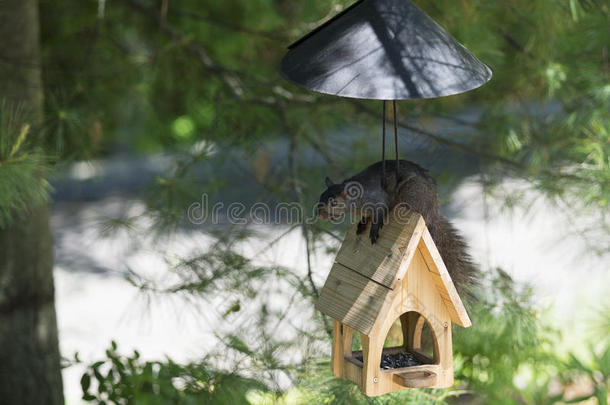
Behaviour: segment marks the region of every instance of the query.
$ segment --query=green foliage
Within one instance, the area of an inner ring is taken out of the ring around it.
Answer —
[[[558,337],[556,330],[546,326],[540,321],[540,312],[531,303],[531,292],[529,288],[516,285],[506,273],[498,269],[496,275],[488,280],[491,286],[487,291],[469,311],[476,327],[463,330],[457,328],[454,335],[456,378],[464,383],[475,392],[483,394],[486,402],[495,404],[523,403],[522,396],[528,392],[516,384],[521,378],[535,382],[541,377],[555,375],[560,362],[553,352],[553,343]],[[532,387],[535,393],[540,387]]]
[[[184,366],[179,365],[170,360],[164,361],[145,361],[140,358],[140,354],[136,351],[129,357],[118,354],[116,342],[112,342],[111,348],[106,351],[106,359],[91,364],[81,378],[82,398],[86,401],[93,401],[99,404],[137,405],[172,404],[212,404],[247,404],[246,395],[249,390],[265,388],[259,382],[232,374],[211,371],[207,364],[191,364]]]
[[[322,173],[309,167],[310,160],[298,157],[312,148],[332,172],[347,174],[379,157],[379,140],[370,133],[379,133],[379,103],[344,100],[303,91],[281,80],[277,67],[287,44],[352,2],[348,0],[304,1],[232,0],[228,3],[189,0],[170,4],[160,23],[158,3],[148,0],[126,0],[96,4],[71,0],[59,7],[55,2],[41,0],[44,76],[47,124],[44,141],[52,151],[68,157],[87,157],[106,153],[117,148],[147,152],[154,151],[177,152],[177,165],[185,161],[184,153],[204,143],[225,159],[202,159],[186,166],[180,175],[170,174],[159,181],[162,198],[151,198],[151,206],[164,229],[183,220],[188,202],[197,201],[194,190],[217,190],[226,179],[216,175],[200,176],[201,163],[238,165],[242,156],[233,154],[236,149],[248,154],[267,148],[272,158],[279,152],[274,143],[291,137],[295,170],[288,168],[289,159],[275,165],[273,174],[255,179],[279,201],[296,198],[291,182],[302,184],[303,204],[317,194]],[[608,234],[607,206],[610,200],[610,132],[607,115],[610,105],[607,39],[610,34],[609,3],[595,0],[544,1],[512,0],[502,2],[437,0],[415,2],[493,69],[494,79],[480,89],[456,97],[415,101],[401,108],[401,122],[416,143],[429,149],[449,146],[462,162],[476,158],[476,164],[495,184],[507,176],[521,177],[553,199],[562,200],[580,212],[600,215],[600,221],[586,234]],[[417,117],[420,121],[437,118],[448,119],[460,125],[459,133],[446,134],[414,128],[406,119]],[[342,145],[327,136],[332,131],[350,132],[350,145]],[[476,111],[472,119],[462,120],[454,115],[462,112],[466,104]],[[444,167],[438,177],[445,178],[459,168]]]
[[[75,106],[70,105],[70,101],[68,97],[62,94],[51,94],[46,97],[44,122],[41,129],[41,137],[44,142],[45,149],[56,156],[60,156],[67,160],[91,158],[98,148],[103,136],[99,118]]]
[[[602,340],[597,349],[590,348],[590,361],[585,361],[574,353],[558,353],[556,347],[561,338],[559,328],[545,324],[541,311],[531,302],[531,289],[526,286],[519,286],[499,268],[496,276],[489,279],[491,286],[470,311],[476,327],[457,331],[454,335],[454,347],[457,384],[468,388],[475,397],[480,396],[484,403],[501,404],[533,404],[580,403],[596,397],[600,405],[606,405],[610,379],[608,374],[610,343],[607,338],[610,330],[602,317],[591,323],[591,330],[599,330],[598,334],[591,336],[591,342]]]
[[[455,369],[456,383],[454,388],[445,390],[427,389],[405,390],[374,398],[365,397],[355,384],[332,376],[328,360],[306,361],[291,365],[285,362],[286,348],[293,351],[300,345],[293,342],[278,343],[266,329],[275,315],[265,310],[259,311],[262,317],[243,334],[228,333],[222,337],[223,345],[219,353],[209,353],[201,363],[178,366],[170,360],[140,364],[137,352],[131,357],[122,357],[116,353],[116,345],[106,353],[108,359],[91,364],[82,381],[86,399],[110,399],[120,403],[188,403],[172,400],[206,394],[210,404],[227,404],[224,391],[236,393],[235,403],[248,403],[254,405],[279,404],[373,404],[377,405],[474,403],[539,405],[544,404],[577,403],[596,398],[600,405],[605,405],[610,387],[610,340],[591,349],[590,360],[585,360],[573,353],[566,356],[556,352],[554,346],[560,337],[556,328],[545,325],[531,299],[530,288],[516,284],[500,269],[488,278],[489,288],[470,309],[475,327],[467,329],[457,328],[454,334]],[[261,382],[269,380],[270,372],[289,369],[293,385],[287,390],[279,390]],[[206,389],[212,385],[205,382],[223,376],[224,388]],[[222,364],[240,364],[229,372],[217,369],[218,360]],[[97,395],[90,389],[92,379],[105,387]],[[310,352],[314,360],[329,356],[327,350]],[[111,363],[113,371],[98,371]],[[142,402],[118,402],[139,397]],[[198,384],[174,383],[185,379]],[[599,335],[607,338],[608,330]],[[320,341],[329,340],[324,336],[320,336]],[[256,375],[256,385],[250,379]],[[165,384],[165,389],[155,388]]]
[[[46,179],[50,166],[49,158],[36,145],[36,137],[33,133],[38,130],[32,127],[32,121],[27,119],[27,115],[23,108],[15,106],[3,101],[0,105],[0,229],[9,225],[16,219],[27,215],[31,207],[47,202],[49,197],[50,186]]]
[[[146,201],[160,235],[167,236],[184,222],[188,207],[205,193],[234,191],[241,201],[296,201],[304,210],[317,198],[325,174],[346,176],[379,158],[379,103],[341,99],[305,92],[281,80],[277,69],[286,45],[348,5],[352,0],[279,1],[266,0],[194,1],[168,2],[167,14],[161,12],[159,2],[148,0],[122,0],[114,2],[41,1],[46,122],[41,135],[48,152],[67,158],[99,156],[116,151],[165,153],[173,162],[172,168],[158,178]],[[600,253],[608,252],[610,184],[610,88],[608,71],[609,4],[598,0],[545,0],[469,1],[415,1],[495,71],[491,83],[465,95],[400,104],[400,126],[413,142],[406,149],[414,155],[447,147],[460,163],[441,167],[436,175],[445,201],[456,183],[473,171],[482,173],[492,186],[510,176],[522,179],[552,200],[563,202],[575,212],[598,215],[599,221],[583,232],[594,237]],[[169,260],[175,283],[160,286],[131,272],[128,279],[145,293],[186,298],[191,303],[221,296],[226,304],[220,311],[225,322],[217,332],[221,345],[209,357],[235,366],[234,374],[252,377],[266,385],[247,392],[243,380],[234,379],[239,397],[253,403],[413,403],[452,402],[453,395],[463,394],[486,403],[545,404],[594,396],[602,403],[607,391],[607,337],[591,350],[591,360],[561,358],[553,349],[558,332],[540,322],[540,311],[532,305],[529,290],[516,285],[501,272],[489,282],[491,291],[470,309],[477,328],[455,331],[457,391],[409,391],[375,399],[364,398],[354,385],[332,378],[315,363],[326,354],[320,348],[327,339],[328,320],[320,316],[314,329],[291,328],[287,337],[275,336],[291,306],[310,311],[317,292],[310,261],[304,274],[272,264],[263,265],[238,252],[240,243],[258,237],[246,226],[221,229],[206,225],[203,229],[218,239],[212,250]],[[28,202],[45,200],[48,187],[43,179],[45,156],[21,145],[22,121],[0,135],[0,225]],[[212,362],[192,368],[167,362],[143,363],[134,357],[124,358],[110,351],[120,364],[135,363],[122,375],[114,370],[107,389],[119,398],[160,392],[161,385],[177,399],[182,395],[204,395],[210,376],[223,375]],[[306,240],[308,258],[336,248],[328,242],[337,235],[328,225],[297,223],[290,230],[298,228]],[[181,378],[191,373],[205,383],[191,387],[175,386],[157,370]],[[584,378],[594,389],[574,399],[565,392]],[[436,133],[436,119],[456,123],[457,133]],[[134,218],[111,219],[105,231],[132,226]],[[277,382],[279,374],[292,380],[296,387],[285,393]],[[505,205],[528,204],[524,198],[509,191]],[[281,294],[287,308],[275,309],[272,300]],[[608,320],[594,324],[608,335]],[[257,195],[239,193],[254,184]],[[135,380],[145,374],[150,386]],[[88,379],[99,380],[91,368]]]
[[[219,344],[205,355],[208,360],[229,365],[231,372],[239,372],[256,379],[275,389],[279,389],[279,378],[293,379],[297,372],[304,369],[313,360],[308,358],[313,352],[313,345],[325,337],[319,334],[322,330],[299,336],[299,330],[281,330],[282,322],[296,305],[311,309],[311,292],[301,279],[287,269],[277,266],[260,266],[234,252],[235,245],[230,249],[220,242],[208,253],[184,259],[176,258],[172,272],[175,277],[170,285],[160,286],[158,282],[146,279],[133,272],[128,275],[129,281],[143,292],[159,299],[164,297],[181,298],[192,307],[197,307],[197,300],[205,301],[211,297],[217,302],[222,302],[217,309],[219,314],[218,321],[225,325],[214,331]],[[286,307],[278,307],[274,300],[287,302]],[[299,362],[287,362],[286,358],[300,358]]]
[[[254,299],[258,294],[260,290],[256,289],[253,284],[264,283],[269,279],[276,278],[290,277],[290,273],[279,267],[272,267],[256,266],[248,259],[230,249],[225,248],[219,243],[214,250],[194,257],[184,259],[176,258],[172,272],[178,277],[174,285],[161,289],[157,288],[151,282],[144,280],[134,273],[127,280],[144,291],[151,290],[155,292],[172,293],[183,293],[193,295],[205,296],[214,293],[221,295],[225,292],[233,294],[237,292],[246,299]]]
[[[571,400],[574,402],[585,401],[591,398],[597,399],[599,405],[603,405],[608,403],[610,390],[610,343],[603,347],[603,345],[599,351],[590,346],[590,355],[591,361],[585,362],[576,357],[575,355],[571,354],[567,363],[568,370],[565,373],[564,377],[567,381],[587,386],[593,387],[592,392],[581,395]]]

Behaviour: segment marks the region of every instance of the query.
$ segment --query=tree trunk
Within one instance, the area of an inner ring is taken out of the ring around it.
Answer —
[[[13,405],[30,404],[63,405],[63,396],[54,301],[52,240],[50,230],[48,206],[30,207],[30,214],[24,220],[16,220],[12,225],[0,229],[0,402]],[[43,94],[40,65],[38,1],[34,0],[0,0],[0,99],[22,103],[37,121],[41,119],[43,110]]]

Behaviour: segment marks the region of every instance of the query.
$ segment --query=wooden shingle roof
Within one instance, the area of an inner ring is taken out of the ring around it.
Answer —
[[[381,314],[384,302],[393,298],[394,294],[401,288],[401,283],[415,254],[421,254],[429,272],[426,282],[432,282],[446,307],[452,321],[467,328],[471,323],[466,311],[421,215],[415,212],[403,210],[392,213],[388,222],[382,230],[376,244],[371,244],[367,233],[356,235],[356,223],[349,229],[324,286],[321,291],[316,307],[319,311],[347,325],[364,334],[368,335]]]

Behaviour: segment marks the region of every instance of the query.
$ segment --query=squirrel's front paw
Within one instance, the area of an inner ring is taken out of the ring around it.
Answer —
[[[372,244],[375,244],[379,237],[379,234],[383,225],[382,221],[379,223],[373,223],[370,230],[369,234],[369,238],[370,238]]]
[[[371,241],[371,244],[375,244],[379,237],[379,233],[380,229],[378,227],[374,226],[372,226],[370,231],[369,233],[369,237]]]
[[[356,232],[357,236],[358,235],[362,234],[366,229],[367,223],[367,218],[362,218],[358,224]]]
[[[370,241],[371,239],[371,244],[375,244],[379,236],[378,231],[371,231],[369,235]]]

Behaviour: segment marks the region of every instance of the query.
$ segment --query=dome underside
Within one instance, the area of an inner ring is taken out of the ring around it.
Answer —
[[[491,78],[492,71],[409,0],[362,0],[290,46],[281,64],[281,73],[287,80],[301,87],[317,92],[345,97],[368,99],[397,100],[441,97],[461,93],[479,87]]]

